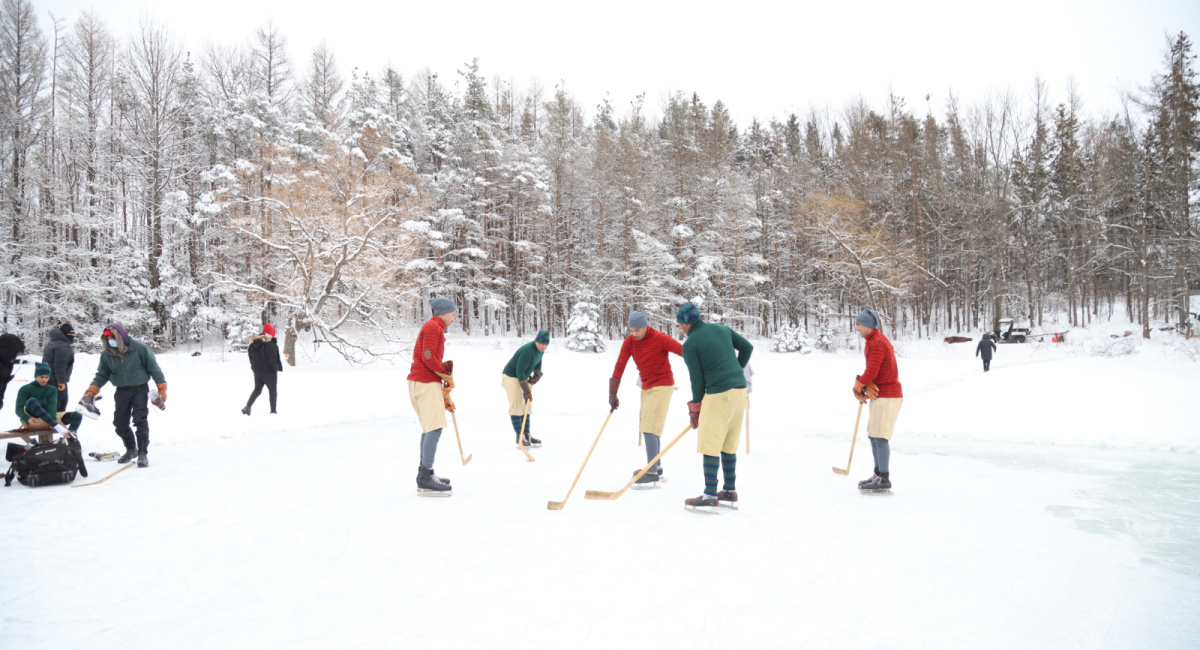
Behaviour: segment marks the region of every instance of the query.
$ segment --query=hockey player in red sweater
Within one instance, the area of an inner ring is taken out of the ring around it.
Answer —
[[[865,340],[864,352],[866,359],[866,370],[855,379],[854,395],[861,403],[870,400],[868,425],[867,429],[875,462],[874,476],[858,483],[858,488],[864,490],[890,490],[891,486],[889,469],[890,451],[890,442],[903,398],[893,346],[880,330],[881,325],[878,313],[872,310],[864,310],[856,318],[856,330]]]
[[[668,355],[672,353],[682,356],[682,344],[668,335],[649,327],[647,315],[640,311],[634,311],[629,315],[628,324],[630,334],[624,341],[609,384],[609,405],[613,410],[619,407],[617,391],[629,359],[632,355],[640,376],[641,393],[640,430],[644,438],[648,462],[660,453],[660,443],[671,398],[675,389],[673,376]],[[662,474],[661,462],[657,464],[638,481],[644,488],[659,483]]]
[[[425,496],[449,496],[451,492],[450,481],[437,476],[433,471],[433,464],[440,435],[446,425],[445,410],[455,410],[448,393],[453,387],[453,361],[443,361],[445,339],[444,330],[455,321],[456,307],[450,299],[437,297],[430,301],[432,317],[422,326],[413,349],[413,360],[407,380],[411,404],[416,412],[422,432],[420,443],[420,454],[421,462],[416,480],[419,494]]]

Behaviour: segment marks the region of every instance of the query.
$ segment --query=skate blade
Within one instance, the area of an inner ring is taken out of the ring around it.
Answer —
[[[641,484],[636,484],[636,483],[631,486],[631,489],[638,490],[644,490],[661,489],[661,482],[655,482],[657,483]]]
[[[428,489],[418,488],[417,491],[418,496],[427,497],[448,497],[452,496],[452,490],[447,490],[443,491]]]
[[[718,505],[721,507],[729,509],[735,511],[737,511],[739,508],[736,502],[721,501]]]
[[[685,510],[701,514],[720,515],[719,506],[699,506],[685,505]]]
[[[866,495],[891,495],[893,490],[889,489],[867,489],[859,488],[860,493]]]

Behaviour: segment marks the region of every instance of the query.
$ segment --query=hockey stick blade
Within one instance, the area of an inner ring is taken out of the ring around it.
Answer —
[[[588,490],[585,494],[585,499],[612,500],[618,496],[619,492],[605,492],[593,490]]]
[[[832,467],[832,471],[835,473],[842,475],[848,475],[849,471],[848,469],[841,469],[836,467]]]
[[[549,501],[547,507],[550,510],[561,510],[565,506],[565,502],[561,502]]]

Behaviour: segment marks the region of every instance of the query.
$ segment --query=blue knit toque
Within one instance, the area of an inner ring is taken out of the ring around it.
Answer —
[[[872,329],[880,329],[880,321],[877,312],[869,309],[865,309],[855,318],[855,323],[865,326]]]
[[[40,376],[47,375],[51,375],[51,369],[50,365],[44,362],[36,362],[34,372],[35,377]]]
[[[456,312],[456,308],[453,302],[449,299],[442,297],[435,297],[430,302],[432,313],[435,316]]]
[[[629,314],[628,325],[629,328],[643,328],[648,327],[648,318],[646,313],[641,311],[634,311]]]

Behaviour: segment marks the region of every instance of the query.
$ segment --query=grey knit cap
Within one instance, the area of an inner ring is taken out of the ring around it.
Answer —
[[[432,311],[432,315],[436,316],[455,312],[456,308],[453,302],[449,299],[442,297],[435,297],[430,302],[430,306]]]
[[[855,323],[873,329],[880,329],[880,320],[877,312],[869,309],[865,309],[855,318]]]
[[[634,311],[629,314],[628,325],[629,328],[643,328],[648,327],[648,318],[646,313],[641,311]]]

